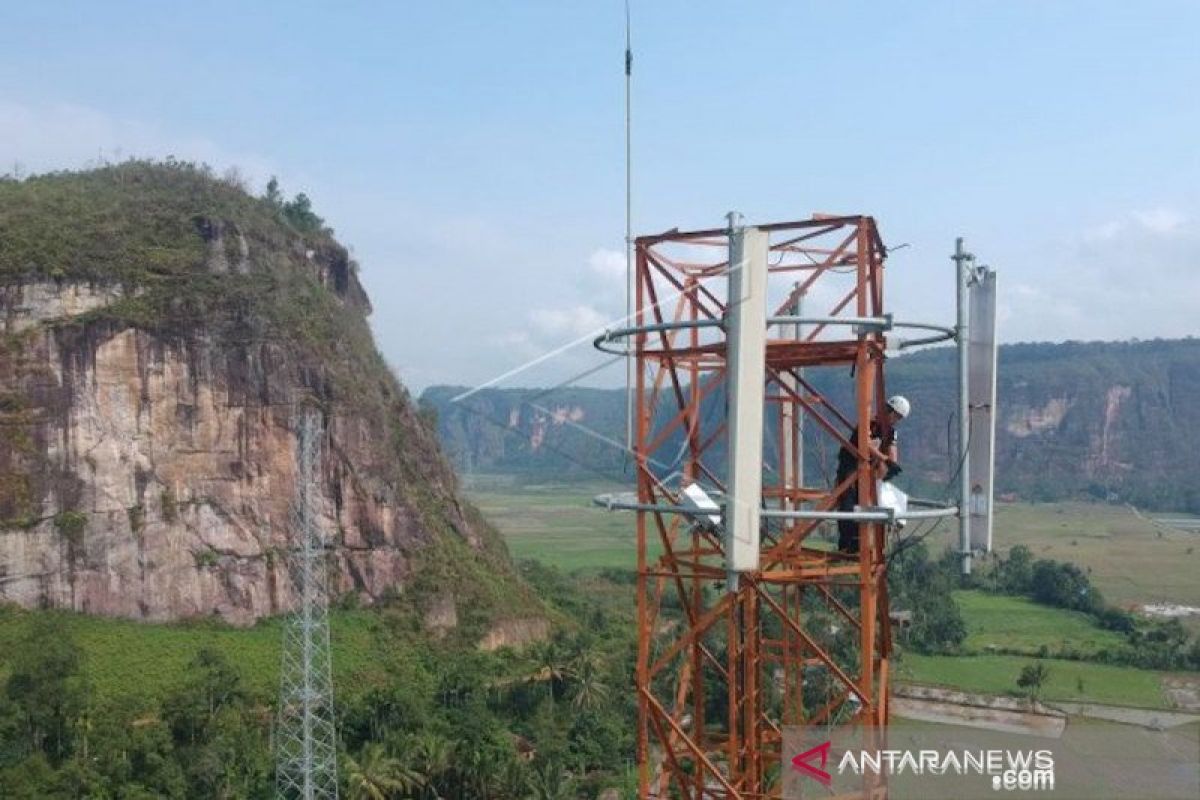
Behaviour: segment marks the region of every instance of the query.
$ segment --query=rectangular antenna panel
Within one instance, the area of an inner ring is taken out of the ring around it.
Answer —
[[[734,228],[729,235],[729,276],[726,327],[727,334],[728,427],[729,474],[726,511],[726,553],[728,569],[735,572],[754,571],[759,565],[763,454],[763,422],[764,412],[769,234],[760,228]]]
[[[994,489],[993,485],[995,449],[995,409],[997,389],[996,298],[996,273],[991,270],[980,270],[969,287],[968,372],[968,395],[970,423],[967,462],[964,466],[968,471],[970,490],[968,509],[970,521],[971,550],[989,552],[992,548]]]

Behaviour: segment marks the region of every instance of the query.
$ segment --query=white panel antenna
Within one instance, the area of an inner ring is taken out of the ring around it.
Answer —
[[[996,303],[997,291],[996,271],[978,266],[969,287],[968,380],[969,438],[966,468],[969,479],[968,511],[970,518],[970,545],[973,552],[991,552],[994,509],[995,410],[997,391]]]
[[[761,229],[738,224],[740,215],[730,213],[729,275],[726,323],[727,337],[728,425],[729,474],[726,513],[726,545],[727,567],[732,572],[754,571],[759,567],[763,452],[763,419],[764,413],[769,233]]]

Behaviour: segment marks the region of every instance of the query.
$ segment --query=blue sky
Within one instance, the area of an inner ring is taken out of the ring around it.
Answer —
[[[236,164],[256,188],[276,173],[287,191],[304,190],[361,262],[381,348],[409,386],[482,381],[575,337],[620,312],[623,221],[623,4],[606,2],[282,3],[3,3],[0,51],[0,169],[54,170],[132,156],[204,159],[220,169]],[[814,211],[871,213],[890,244],[909,243],[891,261],[890,300],[898,316],[935,322],[953,315],[949,254],[955,234],[1002,274],[1002,340],[1109,339],[1197,334],[1200,270],[1200,61],[1195,56],[1200,4],[1185,2],[727,3],[634,1],[635,230],[717,226],[726,210],[739,209],[750,222],[802,218]],[[510,381],[510,385],[555,381],[600,360],[586,345]],[[620,380],[619,366],[593,380]]]

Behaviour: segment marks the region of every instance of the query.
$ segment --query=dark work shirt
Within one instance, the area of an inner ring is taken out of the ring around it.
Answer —
[[[858,463],[858,458],[855,452],[842,446],[839,451],[837,477],[839,483],[856,470]],[[871,443],[879,450],[886,455],[888,451],[896,441],[896,433],[894,427],[885,438],[880,432],[880,427],[877,421],[872,421],[870,427]],[[850,433],[849,440],[852,444],[857,444],[858,429],[856,425]]]

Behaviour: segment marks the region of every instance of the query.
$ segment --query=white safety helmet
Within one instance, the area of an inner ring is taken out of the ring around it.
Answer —
[[[887,400],[887,406],[898,414],[902,419],[908,416],[911,409],[911,405],[908,399],[901,395],[895,395]]]

